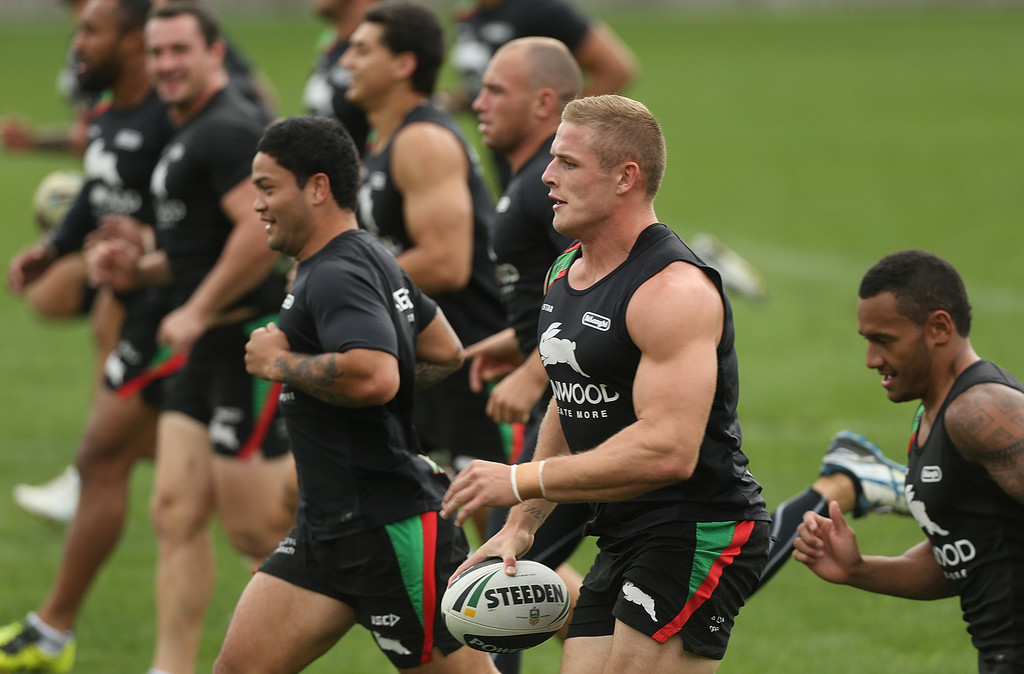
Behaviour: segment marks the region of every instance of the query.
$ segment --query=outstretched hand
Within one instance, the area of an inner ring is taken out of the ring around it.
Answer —
[[[805,565],[818,576],[830,582],[842,584],[848,583],[856,568],[863,561],[856,539],[856,534],[846,521],[837,502],[832,500],[829,505],[829,519],[811,511],[805,513],[803,522],[798,528],[798,536],[795,540],[793,558]]]

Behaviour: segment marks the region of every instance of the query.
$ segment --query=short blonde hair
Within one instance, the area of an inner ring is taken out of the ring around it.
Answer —
[[[561,121],[596,130],[591,137],[589,150],[595,154],[603,169],[609,169],[618,164],[628,161],[635,161],[641,169],[645,194],[652,200],[657,194],[665,171],[667,151],[661,128],[654,116],[643,103],[618,95],[603,95],[573,100],[567,104]]]

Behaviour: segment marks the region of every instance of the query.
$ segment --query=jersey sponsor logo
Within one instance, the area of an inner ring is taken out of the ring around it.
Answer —
[[[113,143],[114,147],[118,149],[130,152],[138,151],[143,145],[143,134],[139,131],[135,129],[128,129],[126,128],[119,131],[115,136]]]
[[[544,312],[549,312],[547,313],[553,312],[553,306],[547,303],[543,303],[541,307],[541,311]]]
[[[287,294],[282,303],[282,310],[287,310],[293,307],[294,301],[294,295],[290,293]]]
[[[576,342],[555,336],[561,332],[561,322],[554,322],[542,333],[539,345],[539,350],[542,362],[546,366],[550,366],[563,363],[567,364],[575,371],[583,377],[590,378],[582,369],[576,358],[575,352]]]
[[[654,622],[658,621],[656,613],[654,598],[642,591],[631,582],[627,580],[623,583],[622,590],[624,599],[642,607]]]
[[[501,293],[506,296],[514,293],[516,284],[520,281],[521,277],[519,270],[513,264],[505,263],[495,264],[495,274]]]
[[[104,183],[95,183],[89,194],[89,202],[94,214],[98,217],[114,214],[124,214],[128,215],[135,214],[142,206],[143,198],[135,189],[123,189],[117,186],[109,186]]]
[[[913,484],[905,484],[905,495],[909,510],[917,523],[926,533],[944,536],[948,536],[949,532],[933,521],[927,514],[925,504],[921,501],[916,499]]]
[[[608,384],[590,384],[570,383],[552,380],[552,389],[554,397],[559,401],[570,402],[581,404],[587,403],[591,404],[608,403],[618,400],[621,395],[616,391],[608,391]],[[577,414],[577,418],[591,418],[585,413],[581,412]],[[599,416],[595,412],[592,416]],[[600,414],[601,417],[607,414]]]
[[[921,481],[925,483],[939,483],[942,479],[942,474],[941,467],[937,466],[923,466],[921,472]]]
[[[414,306],[410,298],[410,292],[408,288],[404,287],[393,292],[392,295],[395,303],[395,307],[399,312],[403,312],[413,310]]]
[[[611,323],[609,318],[590,312],[586,312],[582,318],[582,325],[593,328],[603,332],[609,331]]]
[[[401,655],[409,655],[412,653],[398,640],[386,637],[385,637],[376,631],[372,631],[373,636],[377,643],[379,648],[383,651],[389,651],[397,653]]]

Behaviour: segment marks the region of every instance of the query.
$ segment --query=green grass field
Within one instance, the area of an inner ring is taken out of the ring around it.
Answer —
[[[905,247],[927,248],[951,260],[963,273],[976,310],[974,344],[979,353],[1024,376],[1024,270],[1019,260],[1024,240],[1019,214],[1024,213],[1023,53],[1024,13],[1017,11],[776,15],[755,13],[704,16],[635,11],[604,15],[639,56],[644,74],[630,94],[648,104],[662,122],[669,145],[669,169],[657,205],[659,217],[685,235],[711,230],[757,265],[769,284],[770,298],[763,306],[734,301],[744,390],[740,410],[753,471],[772,507],[814,479],[824,446],[835,431],[852,427],[878,442],[892,458],[901,458],[913,409],[887,403],[875,374],[864,369],[864,343],[856,334],[854,310],[858,279],[881,255]],[[919,604],[830,586],[794,563],[749,602],[738,622],[722,673],[847,673],[956,674],[975,670],[975,656],[954,600]],[[20,512],[8,498],[14,483],[47,480],[68,462],[84,423],[93,361],[87,325],[39,323],[9,292],[0,297],[0,622],[18,618],[39,603],[50,585],[63,533]],[[135,474],[132,516],[120,548],[95,587],[78,627],[80,673],[142,672],[148,666],[153,636],[152,584],[155,544],[145,510],[153,472],[147,464]],[[0,114],[16,113],[56,125],[66,118],[52,86],[69,30],[64,24],[0,26]],[[319,25],[301,13],[267,18],[225,17],[229,33],[264,69],[277,89],[285,112],[297,112]],[[35,237],[28,201],[37,182],[52,169],[76,165],[70,158],[0,155],[0,258],[6,260]],[[248,570],[219,536],[219,588],[210,612],[198,671],[209,671]],[[356,631],[309,671],[355,673],[387,671],[386,662],[363,632]],[[898,553],[922,537],[912,520],[874,516],[855,524],[867,552]],[[559,648],[550,642],[526,654],[526,674],[557,672]],[[586,545],[575,560],[583,571],[594,548]]]

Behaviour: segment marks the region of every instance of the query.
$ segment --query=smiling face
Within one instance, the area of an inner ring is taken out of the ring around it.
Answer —
[[[158,17],[148,20],[145,31],[146,39],[147,69],[161,99],[171,109],[186,115],[199,106],[203,100],[212,75],[220,69],[223,48],[220,42],[207,46],[198,21],[194,16],[183,14],[172,17]]]
[[[265,223],[268,236],[268,245],[271,249],[301,260],[304,256],[302,251],[310,239],[314,223],[312,209],[307,199],[307,192],[313,180],[307,181],[306,187],[299,187],[294,174],[279,165],[273,156],[258,151],[253,160],[252,180],[257,189],[257,197],[253,206]]]
[[[886,389],[887,397],[894,402],[903,402],[924,398],[929,390],[932,367],[932,356],[926,337],[925,328],[899,313],[895,296],[890,292],[883,292],[873,297],[859,300],[857,305],[858,331],[868,342],[866,361],[867,367],[878,371],[882,376],[881,384]]]
[[[590,149],[590,136],[594,131],[583,126],[561,122],[551,148],[552,159],[542,177],[543,182],[550,188],[549,196],[554,202],[553,227],[560,233],[570,238],[583,239],[591,227],[604,221],[614,212],[617,183],[617,173],[613,170],[603,170],[597,157]]]

